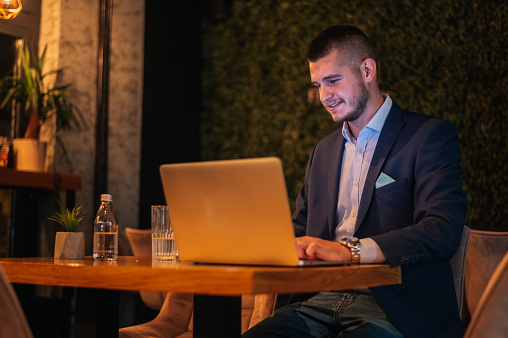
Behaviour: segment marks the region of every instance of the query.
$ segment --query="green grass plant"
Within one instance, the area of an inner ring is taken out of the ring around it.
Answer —
[[[81,213],[82,206],[75,207],[71,210],[65,207],[59,202],[61,207],[61,212],[55,212],[52,216],[48,217],[48,219],[56,222],[61,225],[65,228],[66,232],[74,232],[76,228],[80,221],[84,218],[84,214]]]

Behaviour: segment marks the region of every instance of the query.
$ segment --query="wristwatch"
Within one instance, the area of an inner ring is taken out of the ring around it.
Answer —
[[[360,262],[360,242],[358,238],[354,237],[352,238],[343,238],[338,242],[341,244],[345,246],[350,249],[351,253],[352,260],[351,261],[352,264],[359,264]]]

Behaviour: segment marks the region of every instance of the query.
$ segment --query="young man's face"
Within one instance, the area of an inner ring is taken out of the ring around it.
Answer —
[[[360,75],[360,65],[356,73],[351,67],[341,64],[340,56],[336,50],[315,62],[309,62],[310,73],[312,82],[319,90],[321,102],[331,115],[335,122],[354,121],[362,115],[366,107],[369,97],[369,93]]]

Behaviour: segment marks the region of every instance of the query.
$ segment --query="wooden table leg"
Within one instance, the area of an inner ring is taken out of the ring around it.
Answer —
[[[193,337],[240,337],[241,333],[241,296],[218,296],[194,295],[194,319]]]
[[[120,291],[114,290],[92,289],[78,288],[76,294],[76,305],[75,338],[90,338],[94,337],[99,338],[112,338],[118,337],[119,323],[119,297]]]

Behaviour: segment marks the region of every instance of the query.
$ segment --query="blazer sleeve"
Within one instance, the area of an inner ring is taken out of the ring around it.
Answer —
[[[391,266],[418,264],[450,259],[458,248],[465,219],[466,197],[462,187],[462,169],[460,163],[460,146],[457,130],[450,121],[433,118],[424,122],[423,126],[413,129],[409,127],[405,134],[401,133],[396,143],[400,145],[392,150],[383,167],[383,171],[393,175],[402,183],[390,190],[385,186],[383,191],[375,192],[370,207],[369,216],[366,220],[366,224],[378,222],[378,233],[370,236],[380,247]]]

